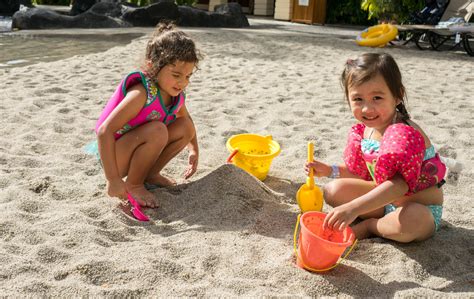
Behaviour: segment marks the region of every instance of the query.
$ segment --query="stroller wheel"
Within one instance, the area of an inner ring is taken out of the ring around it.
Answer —
[[[463,46],[465,50],[470,56],[474,56],[474,35],[470,33],[465,33],[462,38]]]

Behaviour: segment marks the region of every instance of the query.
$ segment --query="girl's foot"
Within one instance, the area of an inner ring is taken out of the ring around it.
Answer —
[[[136,185],[126,184],[127,191],[131,194],[138,203],[141,206],[145,207],[154,208],[158,207],[158,205],[155,200],[155,196],[150,192],[147,190],[143,184],[139,185]]]
[[[360,240],[368,238],[373,235],[372,234],[369,229],[369,222],[373,219],[366,219],[355,225],[351,227],[355,234],[356,238]]]
[[[177,183],[174,179],[163,176],[159,173],[156,174],[152,176],[150,176],[146,179],[146,183],[163,187],[173,186],[177,184]]]

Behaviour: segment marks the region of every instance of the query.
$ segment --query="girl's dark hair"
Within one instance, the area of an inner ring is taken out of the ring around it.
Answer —
[[[195,63],[197,68],[197,66],[202,57],[193,40],[186,34],[180,30],[177,29],[174,23],[170,22],[160,22],[157,26],[152,36],[147,44],[145,56],[145,61],[141,69],[148,74],[151,78],[155,79],[162,68],[167,65],[180,61]]]
[[[357,86],[366,82],[373,78],[379,74],[383,77],[393,96],[401,101],[396,107],[397,110],[401,116],[402,120],[408,120],[410,117],[405,106],[407,100],[405,87],[402,82],[401,74],[397,64],[391,55],[384,53],[364,53],[355,60],[349,59],[347,60],[346,65],[341,77],[341,83],[344,89],[346,101],[349,101],[349,88],[353,86]]]

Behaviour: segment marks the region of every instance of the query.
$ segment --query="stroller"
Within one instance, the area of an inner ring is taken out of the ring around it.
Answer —
[[[425,7],[421,11],[414,13],[410,15],[409,23],[414,24],[436,25],[440,20],[445,10],[449,3],[449,0],[425,0]]]

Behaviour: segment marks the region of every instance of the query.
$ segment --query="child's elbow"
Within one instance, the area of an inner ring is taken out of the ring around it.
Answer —
[[[97,135],[99,139],[100,138],[105,136],[109,134],[110,130],[109,130],[107,125],[103,124],[102,124],[98,127],[97,131]]]
[[[393,183],[395,187],[397,193],[402,194],[402,195],[407,193],[409,191],[409,187],[407,183],[404,178],[400,175],[396,175],[392,180]]]

